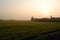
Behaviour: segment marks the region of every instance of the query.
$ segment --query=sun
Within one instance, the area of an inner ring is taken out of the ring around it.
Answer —
[[[52,6],[51,8],[52,5],[50,3],[46,2],[41,2],[41,6],[42,12],[44,15],[49,15],[49,11],[50,13]]]
[[[44,15],[48,15],[49,13],[48,9],[44,9],[43,12]]]

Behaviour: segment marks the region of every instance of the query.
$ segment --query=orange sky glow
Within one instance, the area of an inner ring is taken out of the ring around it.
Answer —
[[[8,19],[21,20],[31,20],[29,19],[33,16],[34,17],[40,18],[53,16],[54,17],[60,17],[60,0],[0,0],[0,6],[1,4],[0,9],[0,19]]]

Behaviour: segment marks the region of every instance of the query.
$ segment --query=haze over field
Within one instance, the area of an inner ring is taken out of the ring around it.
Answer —
[[[33,16],[34,17],[38,17],[36,18],[41,17],[50,17],[48,16],[60,17],[60,0],[0,0],[0,19],[8,19],[21,20],[29,20],[31,16],[32,17]]]

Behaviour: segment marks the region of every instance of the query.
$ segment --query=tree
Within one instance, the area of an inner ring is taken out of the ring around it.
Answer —
[[[31,17],[31,21],[33,21],[33,19],[35,18]]]

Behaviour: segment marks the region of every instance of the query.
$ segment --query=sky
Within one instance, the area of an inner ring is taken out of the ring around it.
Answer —
[[[11,19],[16,20],[30,20],[30,19],[32,16],[37,18],[50,17],[51,16],[56,17],[60,17],[60,0],[0,0],[0,19],[4,19],[9,20]]]

